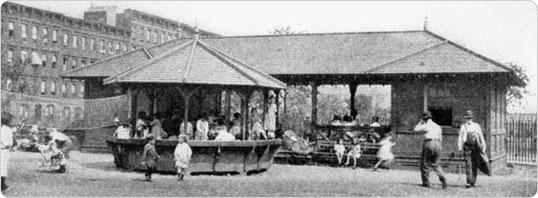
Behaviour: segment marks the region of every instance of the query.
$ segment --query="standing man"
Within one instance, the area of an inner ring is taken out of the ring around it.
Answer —
[[[2,112],[1,118],[0,141],[0,150],[1,148],[0,154],[0,158],[1,186],[1,190],[2,192],[8,188],[6,184],[6,179],[8,171],[8,165],[9,159],[10,149],[13,143],[13,134],[16,130],[16,128],[11,128],[10,123],[11,125],[12,115],[6,112]]]
[[[478,167],[480,166],[481,154],[485,154],[486,143],[481,129],[480,125],[476,123],[472,120],[474,116],[472,111],[468,110],[463,117],[465,123],[461,127],[459,131],[458,144],[458,150],[463,152],[465,160],[465,169],[467,180],[466,188],[475,187],[476,180]],[[488,170],[486,174],[490,174]]]
[[[440,126],[431,120],[431,114],[429,111],[425,111],[422,115],[422,119],[421,120],[414,129],[414,131],[419,132],[425,132],[425,138],[423,142],[423,148],[421,156],[420,168],[421,172],[422,186],[426,187],[430,187],[429,182],[429,178],[430,168],[433,169],[434,173],[438,175],[439,178],[442,183],[442,187],[444,190],[447,186],[446,179],[439,163],[442,152],[442,130]]]
[[[265,123],[264,127],[267,133],[268,137],[268,139],[275,139],[276,121],[277,106],[275,103],[275,97],[274,95],[270,95],[269,98],[269,103],[267,107],[265,119]]]

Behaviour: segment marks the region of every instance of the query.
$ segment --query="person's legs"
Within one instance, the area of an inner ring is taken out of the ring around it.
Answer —
[[[337,166],[338,165],[340,165],[342,160],[342,154],[337,152],[336,154],[338,162]]]
[[[353,157],[353,163],[354,161],[353,165],[353,169],[357,168],[356,167],[356,163],[357,159],[354,155]]]
[[[475,186],[477,178],[478,167],[478,163],[480,156],[478,145],[474,145],[472,150],[471,157],[471,169],[472,179],[469,184],[472,186]]]
[[[429,153],[430,153],[424,142],[423,149],[423,150],[421,154],[420,168],[421,174],[422,185],[426,187],[429,187],[429,168],[427,164],[428,164]]]
[[[349,152],[347,155],[347,159],[345,165],[349,165],[350,156],[351,157],[353,157],[349,155],[351,154]]]
[[[6,183],[6,177],[2,176],[1,179],[1,191],[3,191],[7,189],[8,187]]]
[[[465,166],[466,180],[469,188],[472,183],[473,185],[474,179],[474,175],[472,172],[473,161],[472,150],[472,145],[466,144],[464,144],[463,148],[464,154]]]
[[[434,142],[433,144],[432,142],[433,149],[432,147],[433,152],[432,155],[432,159],[433,163],[432,164],[432,168],[434,172],[439,178],[443,186],[443,189],[446,188],[447,184],[446,183],[446,179],[443,172],[439,162],[440,162],[440,156],[442,152],[441,147],[441,143],[439,142]]]

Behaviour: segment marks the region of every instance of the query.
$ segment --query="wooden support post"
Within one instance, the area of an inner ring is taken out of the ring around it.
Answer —
[[[136,86],[134,87],[129,87],[128,90],[130,102],[130,117],[131,126],[136,126],[137,112],[137,107],[138,103],[137,98],[138,100],[138,95],[139,91]]]
[[[318,92],[317,87],[318,89],[318,84],[315,82],[310,82],[311,89],[311,106],[312,104],[311,113],[311,130],[313,130],[314,131],[317,125],[317,105],[318,99],[317,101]]]
[[[350,98],[350,114],[354,120],[357,115],[357,111],[355,107],[355,96],[357,88],[357,83],[351,83],[349,84]]]
[[[242,120],[241,124],[242,124],[241,128],[242,136],[242,140],[246,140],[246,136],[248,132],[249,128],[248,125],[249,125],[248,121],[249,107],[249,102],[253,91],[249,89],[237,93],[240,95],[241,101],[241,114]]]
[[[160,93],[161,95],[160,88],[158,91],[157,88],[154,92],[154,102],[153,111],[154,113],[158,113],[158,97],[157,97]]]
[[[282,90],[283,92],[283,99],[284,99],[283,103],[284,107],[283,105],[283,111],[284,119],[287,119],[287,96],[288,98],[287,94],[288,94],[287,90]]]
[[[262,89],[263,101],[263,108],[262,119],[262,123],[265,123],[265,119],[267,112],[268,95],[269,94],[267,89]]]
[[[230,120],[231,108],[231,91],[229,90],[225,90],[225,118],[226,120]]]
[[[423,90],[423,112],[427,111],[428,109],[428,92],[429,88],[428,84],[425,84]]]
[[[188,113],[189,115],[189,100],[192,95],[199,89],[197,88],[188,88],[186,89],[180,88],[179,91],[181,94],[184,100],[184,115],[183,120],[184,118],[185,122],[183,130],[184,132],[188,132],[187,129],[189,118]]]
[[[149,101],[148,110],[149,117],[153,117],[154,113],[154,109],[155,99],[154,101],[155,97],[155,93],[153,88],[149,88],[151,89],[146,89],[147,96]]]
[[[280,112],[280,89],[277,89],[275,92],[276,97],[275,98],[276,108],[277,106],[276,115],[276,125],[278,125],[280,118],[279,120]]]

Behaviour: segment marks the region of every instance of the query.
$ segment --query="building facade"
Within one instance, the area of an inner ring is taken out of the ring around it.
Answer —
[[[14,113],[18,119],[27,119],[29,123],[39,123],[44,127],[55,127],[62,128],[67,127],[69,123],[82,120],[84,116],[75,116],[75,111],[83,110],[84,104],[83,98],[85,89],[83,80],[61,79],[60,74],[75,69],[89,65],[108,57],[124,53],[140,47],[154,45],[178,37],[188,37],[189,35],[180,33],[179,23],[171,20],[128,9],[122,14],[115,14],[115,8],[93,8],[84,14],[85,19],[74,18],[55,12],[35,8],[11,2],[4,2],[1,7],[1,48],[2,58],[1,89],[7,93],[19,93],[25,97],[2,97],[2,109]]]

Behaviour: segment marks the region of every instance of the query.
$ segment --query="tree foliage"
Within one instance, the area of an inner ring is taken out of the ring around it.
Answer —
[[[516,76],[519,80],[524,83],[524,86],[518,87],[520,86],[513,86],[509,87],[507,94],[507,102],[510,104],[520,103],[522,98],[527,94],[530,92],[526,89],[526,85],[529,81],[529,78],[523,68],[513,63],[508,63],[508,65],[514,72]]]
[[[278,27],[272,30],[269,30],[268,32],[269,34],[278,35],[287,35],[298,34],[305,33],[305,31],[301,31],[293,30],[291,26],[280,26],[282,27]]]

